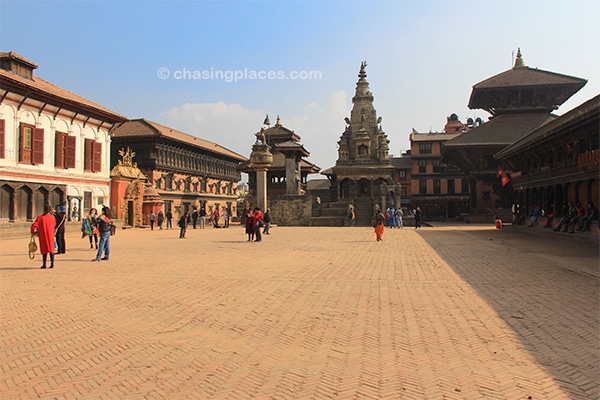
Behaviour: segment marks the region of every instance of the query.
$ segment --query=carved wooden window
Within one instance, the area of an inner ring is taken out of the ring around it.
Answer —
[[[419,160],[418,161],[419,173],[426,173],[427,160],[421,159]]]

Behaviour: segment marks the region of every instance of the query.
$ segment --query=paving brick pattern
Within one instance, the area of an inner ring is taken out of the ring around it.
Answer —
[[[91,263],[94,253],[75,232],[67,232],[67,254],[58,256],[55,270],[39,270],[40,256],[31,262],[26,255],[28,238],[10,238],[0,241],[0,310],[2,314],[0,366],[0,392],[5,399],[443,399],[600,399],[599,318],[600,309],[598,243],[564,240],[566,236],[542,237],[514,229],[494,230],[492,226],[463,226],[386,230],[383,242],[376,242],[371,228],[343,228],[275,227],[262,243],[247,243],[243,228],[189,230],[187,239],[178,239],[178,230],[121,230],[111,240],[111,260]]]

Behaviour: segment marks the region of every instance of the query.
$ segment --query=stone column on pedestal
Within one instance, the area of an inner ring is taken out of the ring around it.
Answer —
[[[268,203],[267,194],[267,172],[273,161],[273,156],[270,151],[270,147],[266,142],[264,133],[264,129],[261,128],[261,130],[257,135],[257,140],[252,148],[252,152],[250,156],[250,167],[256,171],[257,189],[257,206],[264,212],[267,208]]]
[[[285,157],[286,188],[286,195],[298,195],[299,193],[297,181],[297,169],[295,156],[292,155]]]

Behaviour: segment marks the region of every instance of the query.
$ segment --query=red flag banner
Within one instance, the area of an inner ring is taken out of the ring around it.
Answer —
[[[509,182],[510,180],[508,176],[504,171],[500,165],[498,165],[498,168],[497,177],[500,177],[501,179],[502,186],[506,186]]]

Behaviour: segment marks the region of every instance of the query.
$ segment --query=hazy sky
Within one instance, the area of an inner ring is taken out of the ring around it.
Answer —
[[[600,2],[594,0],[544,1],[234,1],[0,1],[0,50],[16,52],[40,65],[35,75],[128,117],[148,119],[222,145],[247,157],[267,112],[273,124],[279,114],[284,125],[299,134],[306,149],[312,153],[309,159],[323,169],[333,166],[337,158],[337,143],[350,113],[360,62],[366,59],[368,76],[376,110],[390,141],[390,153],[397,156],[409,147],[408,137],[413,128],[420,132],[442,131],[447,116],[455,112],[464,123],[468,117],[488,118],[487,112],[467,108],[472,85],[511,68],[514,55],[520,46],[526,66],[587,79],[588,84],[557,111],[558,116],[600,93]]]

